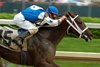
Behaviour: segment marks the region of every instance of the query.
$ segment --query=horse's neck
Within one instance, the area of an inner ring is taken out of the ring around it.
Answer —
[[[40,28],[40,29],[37,35],[38,35],[42,38],[44,38],[48,40],[55,45],[57,45],[64,36],[66,32],[68,26],[67,25],[65,20],[62,24],[56,27],[44,28]]]

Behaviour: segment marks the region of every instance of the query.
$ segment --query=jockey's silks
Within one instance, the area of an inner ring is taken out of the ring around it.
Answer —
[[[25,19],[26,20],[27,20],[34,23],[35,22],[39,20],[38,15],[39,17],[40,12],[41,13],[46,11],[42,8],[38,6],[34,5],[30,6],[30,7],[26,9],[21,12],[23,15]]]

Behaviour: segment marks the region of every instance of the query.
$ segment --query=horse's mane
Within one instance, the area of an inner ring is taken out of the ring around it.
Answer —
[[[37,33],[37,34],[34,35],[31,38],[33,42],[38,42],[38,45],[41,45],[41,44],[39,44],[40,42],[43,43],[43,41],[46,41],[47,42],[48,41],[48,42],[51,42],[52,39],[52,37],[56,37],[57,35],[55,35],[55,33],[57,33],[58,32],[58,26],[57,27],[41,27]],[[54,33],[54,34],[53,34]],[[35,44],[35,43],[34,43]]]

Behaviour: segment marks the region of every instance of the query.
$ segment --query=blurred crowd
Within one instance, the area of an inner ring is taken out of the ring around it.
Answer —
[[[89,1],[100,2],[100,0],[0,0],[1,3],[1,1],[5,2],[3,1],[10,2],[22,1],[31,2],[52,2],[52,1],[56,2],[60,3],[58,2],[63,3],[68,3],[72,2],[70,3],[79,2],[83,2],[87,1],[88,2]]]
[[[7,2],[19,2],[23,1],[28,2],[46,2],[46,0],[0,0],[0,1]]]
[[[65,3],[71,2],[82,1],[86,1],[84,0],[0,0],[1,1],[5,2],[3,1],[9,2],[13,2],[20,1],[33,2],[52,2],[52,1],[56,2]]]
[[[82,2],[90,2],[91,1],[96,2],[100,2],[100,0],[0,0],[1,1],[5,2],[3,1],[10,2],[14,2],[18,1],[21,2],[19,1],[31,2],[51,2],[64,3],[69,3]]]
[[[28,2],[49,2],[62,3],[74,3],[79,6],[84,5],[88,5],[92,3],[93,2],[100,2],[100,0],[0,0],[0,2],[23,2],[21,1]]]

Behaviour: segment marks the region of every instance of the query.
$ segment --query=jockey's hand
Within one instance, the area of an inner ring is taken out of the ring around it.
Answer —
[[[67,17],[63,15],[61,18],[62,21],[67,19]]]
[[[64,21],[62,20],[67,20],[67,17],[63,15],[60,19],[60,22]],[[58,23],[59,26],[61,23]]]

